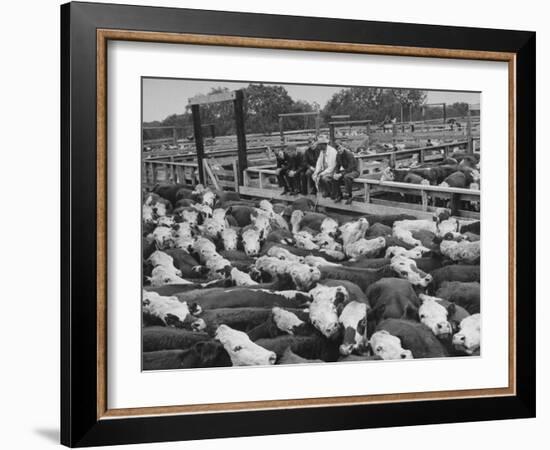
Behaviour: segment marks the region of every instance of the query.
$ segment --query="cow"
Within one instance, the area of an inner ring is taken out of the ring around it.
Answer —
[[[421,288],[426,288],[432,281],[432,276],[419,269],[414,260],[403,256],[394,256],[391,260],[390,266],[395,272],[399,276],[406,279],[412,284]]]
[[[144,352],[148,352],[161,350],[178,349],[186,349],[191,347],[196,343],[210,339],[209,335],[203,331],[199,332],[176,328],[161,326],[147,326],[142,329],[142,348]]]
[[[313,289],[309,293],[312,298],[312,301],[309,307],[309,315],[310,321],[314,327],[320,331],[324,336],[330,339],[336,339],[340,331],[339,314],[339,309],[341,312],[341,305],[350,297],[344,286],[330,287],[319,284]]]
[[[192,282],[178,276],[173,268],[168,268],[164,266],[157,266],[152,270],[151,275],[148,279],[152,287],[156,287],[163,286],[169,284],[177,284],[184,285],[193,284]]]
[[[377,237],[382,237],[386,238],[392,235],[392,227],[379,223],[373,223],[366,232],[365,237],[371,239]]]
[[[442,267],[429,273],[432,277],[432,281],[428,289],[428,293],[433,293],[437,291],[444,281],[480,282],[480,267],[477,265],[464,265],[454,264]],[[439,297],[446,298],[441,295],[436,295]]]
[[[223,346],[229,355],[233,366],[267,365],[271,365],[275,364],[277,357],[275,352],[270,351],[251,341],[246,333],[233,329],[226,325],[221,324],[216,331],[215,337]]]
[[[372,284],[366,291],[367,298],[372,309],[368,318],[370,332],[376,324],[385,319],[392,318],[407,318],[416,319],[418,315],[419,300],[413,286],[408,281],[398,278],[383,278]]]
[[[214,334],[219,325],[225,324],[233,328],[247,333],[255,327],[264,323],[271,317],[271,309],[264,307],[221,307],[214,309],[207,309],[202,312],[200,316],[206,323],[206,327],[205,331],[210,335]]]
[[[480,241],[472,241],[462,240],[458,242],[454,240],[450,240],[444,239],[439,246],[442,254],[454,262],[458,262],[470,264],[479,264],[480,256]]]
[[[351,260],[345,261],[341,263],[344,266],[356,268],[373,269],[377,269],[385,266],[389,266],[391,262],[391,258],[376,258],[361,257]]]
[[[437,233],[437,225],[435,221],[431,220],[416,219],[414,220],[403,220],[394,222],[392,234],[395,238],[401,240],[407,244],[411,245],[414,247],[422,245],[421,241],[413,237],[413,232],[422,230],[431,232],[432,233]]]
[[[346,280],[328,279],[324,279],[321,284],[328,287],[335,287],[342,286],[347,290],[348,294],[348,302],[357,301],[369,305],[367,298],[363,290],[356,284],[352,282]],[[346,304],[346,302],[343,303]]]
[[[460,233],[463,234],[467,232],[470,232],[475,234],[480,235],[480,221],[476,221],[465,224],[460,225]]]
[[[480,313],[480,283],[475,281],[471,282],[449,281],[451,282],[443,282],[437,291],[435,296],[457,304],[465,309],[470,314]]]
[[[195,290],[189,291],[176,295],[180,301],[187,301],[188,304],[197,303],[204,311],[208,309],[244,307],[266,307],[271,308],[275,306],[286,307],[298,307],[306,303],[311,300],[310,296],[306,293],[295,291],[268,291],[264,289],[239,287],[232,289],[216,288]]]
[[[352,301],[345,306],[339,316],[338,320],[343,329],[343,341],[339,348],[341,354],[347,356],[354,352],[360,353],[366,348],[367,342],[367,314],[368,308],[366,303]]]
[[[426,325],[415,321],[400,319],[386,319],[377,325],[376,332],[385,331],[399,339],[403,348],[410,351],[414,359],[423,358],[437,358],[449,356],[447,351],[444,346]]]
[[[295,240],[292,234],[289,230],[281,229],[277,229],[270,231],[265,240],[267,242],[271,242],[277,244],[295,245]]]
[[[338,359],[339,353],[339,343],[335,340],[329,340],[319,334],[313,334],[305,336],[301,336],[283,335],[272,338],[262,339],[258,339],[255,343],[263,347],[276,353],[278,358],[282,358],[288,348],[295,354],[306,359],[315,359],[327,362],[334,362]]]
[[[305,213],[298,209],[293,211],[290,219],[291,229],[294,234],[305,228],[317,232],[322,232],[335,237],[338,229],[338,222],[322,213],[308,212]]]
[[[154,252],[147,258],[147,262],[151,264],[152,268],[159,266],[163,266],[169,270],[174,272],[178,276],[182,276],[182,272],[174,266],[174,261],[173,257],[166,253],[158,250]]]
[[[152,236],[156,244],[157,249],[161,249],[161,250],[173,247],[174,245],[174,237],[170,228],[163,226],[158,226],[153,230]]]
[[[472,355],[479,354],[480,344],[480,337],[481,317],[479,313],[477,313],[463,319],[459,325],[459,331],[453,337],[452,341],[455,349],[468,355]]]
[[[381,330],[374,333],[369,340],[369,345],[374,355],[384,360],[407,359],[414,359],[411,351],[403,348],[399,338],[390,334],[387,330]]]
[[[321,273],[318,268],[297,262],[281,260],[277,258],[268,256],[262,256],[256,260],[256,268],[257,268],[268,273],[272,276],[283,274],[289,274],[296,285],[297,289],[305,291],[309,290],[321,277]]]
[[[442,340],[449,339],[453,332],[452,326],[448,318],[449,313],[448,309],[441,304],[439,298],[425,295],[420,293],[419,298],[421,302],[418,312],[420,322],[427,326],[438,338]]]
[[[165,297],[153,292],[147,291],[143,291],[142,298],[142,310],[143,314],[159,319],[164,325],[196,331],[204,330],[206,325],[203,319],[195,317],[191,312],[186,302],[180,302],[176,296]]]
[[[319,267],[321,275],[321,280],[329,279],[344,280],[352,282],[359,286],[364,291],[371,285],[382,278],[395,276],[394,270],[389,266],[385,266],[378,269],[367,269],[348,267],[324,266]]]
[[[366,214],[365,217],[369,224],[374,224],[378,223],[390,227],[394,227],[395,222],[407,220],[416,220],[415,216],[408,214],[388,214],[384,215]]]
[[[163,198],[171,202],[171,204],[175,204],[181,198],[177,195],[180,190],[186,189],[186,186],[182,184],[175,184],[169,183],[171,184],[161,184],[157,185],[153,188],[153,192]]]
[[[241,232],[242,242],[243,248],[245,252],[248,256],[256,256],[260,253],[261,245],[261,238],[262,232],[254,226],[250,225],[243,228]]]
[[[339,229],[340,233],[341,233],[342,243],[344,247],[353,243],[365,237],[365,235],[369,227],[369,223],[367,219],[363,218],[352,222],[348,222],[342,225]]]
[[[274,257],[283,260],[293,262],[304,263],[305,259],[304,257],[295,255],[285,248],[277,246],[273,246],[266,252],[267,256]],[[312,256],[311,254],[307,256]]]
[[[375,257],[386,247],[386,242],[385,238],[381,237],[377,237],[369,240],[362,238],[352,243],[344,244],[344,251],[348,257],[352,258],[356,258],[361,256],[370,257],[370,258]]]
[[[279,359],[277,363],[282,365],[289,364],[304,364],[321,363],[326,362],[320,359],[307,359],[300,356],[296,354],[292,351],[290,347],[288,347]]]
[[[253,286],[257,286],[259,283],[253,280],[248,273],[243,272],[236,268],[232,267],[230,270],[230,278],[234,285],[239,286],[243,286],[248,287]]]
[[[320,247],[315,243],[313,239],[313,235],[307,231],[304,230],[294,233],[294,237],[295,241],[297,247],[306,250],[320,250]]]
[[[230,227],[226,227],[221,231],[220,236],[223,247],[226,250],[237,250],[238,244],[238,232],[236,228]]]
[[[391,246],[386,249],[385,258],[391,258],[395,256],[401,256],[412,259],[417,259],[422,257],[422,256],[427,253],[431,250],[421,245],[408,250],[399,246]]]
[[[241,228],[252,224],[252,216],[255,209],[254,207],[245,205],[234,205],[227,208],[226,213],[226,218],[231,218],[235,221],[237,226]]]
[[[199,264],[197,260],[187,251],[182,249],[176,248],[163,250],[165,251],[163,252],[172,257],[175,267],[181,272],[181,276],[185,278],[193,278],[194,274],[193,268]]]
[[[260,255],[266,255],[270,248],[274,246],[282,248],[297,256],[304,257],[308,255],[318,256],[326,258],[328,261],[333,262],[341,261],[344,257],[343,253],[339,252],[334,252],[323,249],[324,250],[307,250],[290,245],[278,244],[271,242],[266,242],[262,247]]]

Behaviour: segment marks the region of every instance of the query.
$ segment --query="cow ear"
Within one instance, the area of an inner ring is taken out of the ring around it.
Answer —
[[[410,303],[406,306],[403,316],[404,319],[414,320],[418,320],[418,312],[417,308]]]
[[[456,313],[456,304],[453,302],[447,306],[447,309],[448,317],[453,317]]]

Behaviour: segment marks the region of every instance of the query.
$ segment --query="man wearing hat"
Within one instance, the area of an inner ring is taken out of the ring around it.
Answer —
[[[316,195],[317,192],[315,183],[312,178],[320,152],[315,141],[311,140],[308,144],[308,146],[303,154],[301,167],[299,171],[301,192],[303,195],[307,195],[309,190],[310,194]]]
[[[352,195],[353,179],[359,176],[357,160],[354,155],[350,150],[339,144],[337,148],[336,168],[333,177],[332,188],[332,198],[337,202],[342,201],[342,193],[341,189],[342,181],[345,187],[348,197],[346,204],[352,204]]]
[[[336,165],[336,160],[337,152],[335,148],[329,145],[329,139],[325,136],[320,136],[317,141],[317,146],[320,152],[316,164],[315,171],[312,176],[313,180],[319,187],[319,189],[323,197],[329,197],[331,192],[332,178]]]
[[[277,166],[277,177],[279,186],[283,188],[282,196],[283,195],[289,194],[294,195],[298,193],[298,187],[299,180],[298,171],[301,165],[302,155],[297,153],[295,145],[287,145],[283,151],[282,149],[276,154]]]

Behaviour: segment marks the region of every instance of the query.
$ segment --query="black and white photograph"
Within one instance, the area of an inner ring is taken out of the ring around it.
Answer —
[[[480,93],[392,87],[281,84],[265,82],[181,79],[142,77],[142,248],[143,258],[142,331],[143,371],[234,366],[271,365],[480,356],[481,343],[480,322]]]

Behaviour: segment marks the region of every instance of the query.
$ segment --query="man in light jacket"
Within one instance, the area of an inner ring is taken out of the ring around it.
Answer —
[[[336,167],[336,160],[337,152],[335,148],[329,145],[329,140],[324,136],[320,136],[317,142],[317,145],[320,151],[316,164],[315,171],[312,176],[315,184],[319,186],[319,189],[323,197],[329,197],[331,193],[332,176]]]

